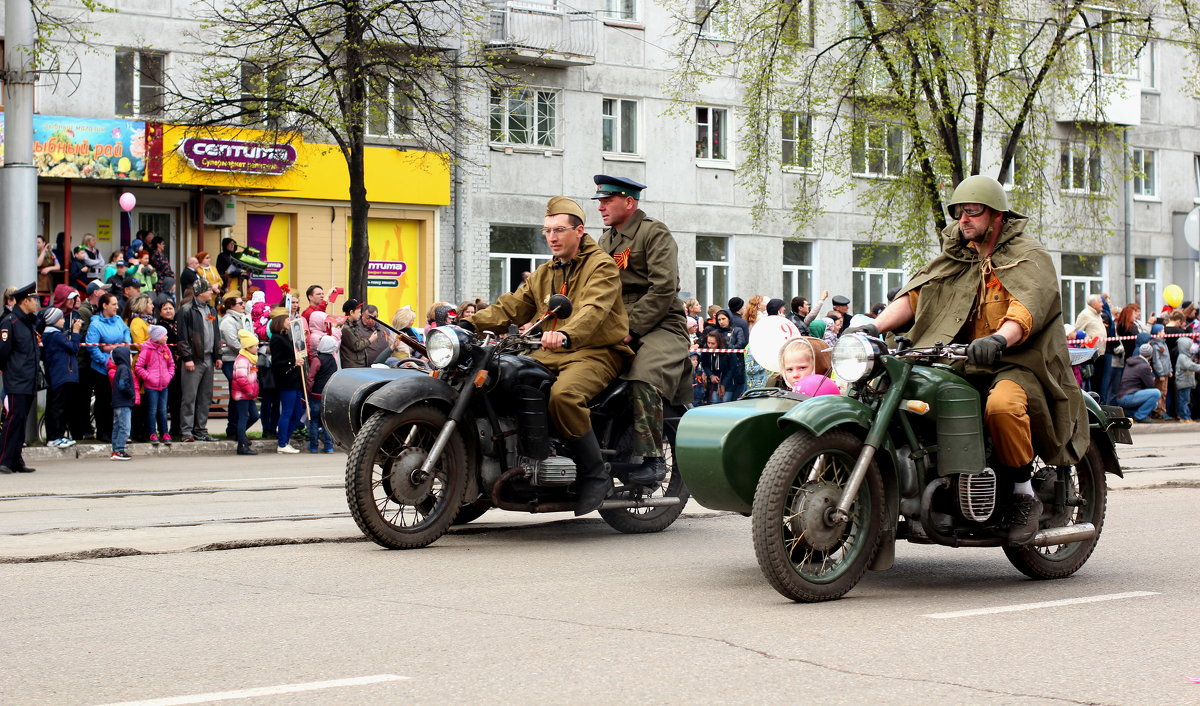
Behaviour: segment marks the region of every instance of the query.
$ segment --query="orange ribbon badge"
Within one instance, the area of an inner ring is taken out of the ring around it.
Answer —
[[[619,269],[628,269],[629,259],[631,252],[631,248],[626,248],[625,250],[614,254],[614,259]]]

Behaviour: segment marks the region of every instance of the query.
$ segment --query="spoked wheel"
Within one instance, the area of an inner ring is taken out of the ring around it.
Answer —
[[[638,493],[644,498],[678,497],[681,503],[670,506],[601,510],[599,515],[612,527],[620,532],[633,534],[659,532],[671,525],[681,514],[690,496],[678,470],[675,453],[676,423],[666,422],[663,432],[663,456],[666,468],[666,475],[656,488],[626,489],[618,487],[616,497],[627,497]],[[618,452],[612,461],[617,462],[640,463],[643,457],[632,455],[633,439],[633,427],[628,427],[622,431],[616,445]]]
[[[1040,459],[1035,460],[1034,476],[1043,478],[1043,483],[1038,492],[1045,508],[1039,529],[1068,526],[1083,523],[1093,523],[1097,532],[1091,539],[1062,545],[1042,547],[1026,546],[1004,548],[1006,556],[1017,569],[1031,578],[1040,579],[1064,578],[1074,573],[1085,564],[1098,543],[1105,516],[1107,487],[1105,472],[1117,469],[1117,459],[1105,442],[1094,440],[1084,457],[1066,472],[1066,505],[1055,505],[1055,483],[1059,475],[1052,466],[1039,468]]]
[[[752,524],[756,558],[769,583],[781,594],[795,601],[816,602],[840,598],[858,583],[877,550],[885,508],[883,483],[877,466],[873,461],[849,511],[848,522],[834,523],[831,516],[848,481],[863,443],[859,438],[844,430],[832,430],[817,438],[802,429],[784,440],[771,456],[757,486],[752,509]]]
[[[451,436],[436,465],[427,474],[420,470],[446,421],[446,414],[432,406],[421,404],[409,408],[400,413],[380,411],[371,416],[359,431],[349,455],[346,476],[346,493],[351,512],[360,529],[375,542],[387,548],[404,549],[427,546],[445,533],[459,512],[466,486],[465,451],[458,433]]]

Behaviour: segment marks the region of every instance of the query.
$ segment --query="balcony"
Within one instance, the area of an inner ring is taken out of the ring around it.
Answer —
[[[594,64],[598,41],[600,24],[591,12],[560,9],[555,3],[504,1],[493,3],[491,13],[491,33],[488,49],[496,56],[512,62],[558,67],[582,66]]]

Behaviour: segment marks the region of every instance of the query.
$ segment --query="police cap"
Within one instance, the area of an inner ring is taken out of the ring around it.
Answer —
[[[16,303],[19,303],[29,297],[36,295],[36,283],[32,282],[24,286],[17,288],[12,295]]]
[[[641,192],[648,186],[627,178],[599,174],[594,176],[594,181],[597,186],[597,192],[591,199],[597,199],[620,195],[640,199]]]

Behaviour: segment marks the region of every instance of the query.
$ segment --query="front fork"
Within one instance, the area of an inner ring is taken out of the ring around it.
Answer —
[[[910,367],[898,361],[886,361],[885,365],[891,380],[891,385],[885,393],[857,460],[837,505],[830,512],[829,521],[834,524],[845,524],[849,519],[849,510],[854,501],[877,451],[886,438],[890,424],[901,402]]]
[[[479,364],[473,367],[469,375],[465,378],[456,400],[450,411],[447,421],[440,432],[421,467],[414,475],[414,481],[423,482],[431,473],[458,425],[464,417],[476,389],[476,381],[479,371],[488,369],[494,353],[495,347],[489,347]]]

